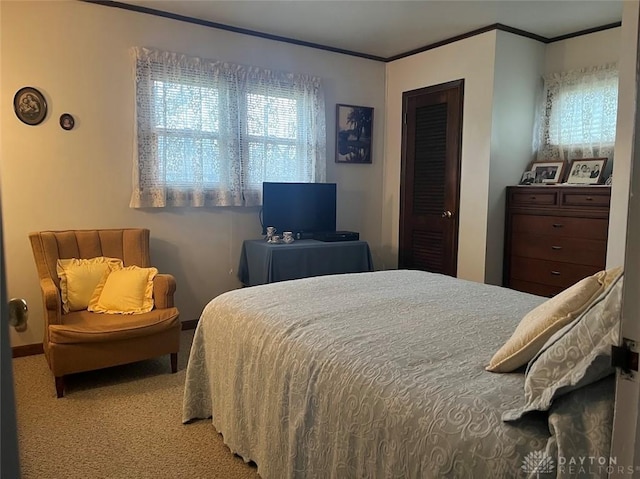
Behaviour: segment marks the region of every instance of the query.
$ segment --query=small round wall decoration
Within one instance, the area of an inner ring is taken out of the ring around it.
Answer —
[[[23,87],[15,93],[13,104],[16,115],[23,123],[33,126],[40,124],[45,119],[47,112],[47,104],[45,99],[40,91],[32,87]]]
[[[72,115],[68,113],[63,113],[60,117],[60,126],[65,130],[69,130],[73,129],[75,123],[74,119]]]

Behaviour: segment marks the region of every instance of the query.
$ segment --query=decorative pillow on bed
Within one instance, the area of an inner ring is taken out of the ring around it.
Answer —
[[[66,313],[87,309],[89,303],[96,287],[110,267],[122,267],[122,259],[103,257],[96,257],[89,259],[80,259],[76,258],[66,259],[58,259],[56,267],[58,276],[60,279],[60,285],[63,311]]]
[[[609,283],[621,273],[621,267],[608,270],[601,271],[580,281],[574,285],[548,300],[525,315],[508,341],[495,353],[486,369],[492,372],[511,372],[528,363],[554,333],[576,318],[598,297]]]
[[[525,381],[525,407],[505,412],[501,418],[506,421],[516,420],[529,411],[547,411],[555,398],[594,382],[613,373],[610,355],[611,346],[618,343],[621,311],[623,279],[621,273],[581,316],[552,336],[540,352],[529,365]]]
[[[143,268],[136,266],[129,266],[125,268],[119,268],[105,274],[96,288],[89,304],[88,311],[112,314],[136,314],[148,312],[153,309],[153,279],[159,271],[155,268]]]

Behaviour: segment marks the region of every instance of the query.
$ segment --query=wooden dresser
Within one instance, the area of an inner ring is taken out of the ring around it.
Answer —
[[[581,279],[605,268],[611,187],[602,185],[592,186],[565,186],[546,185],[542,186],[507,186],[505,238],[504,285],[509,288],[544,296],[552,296],[572,285]]]

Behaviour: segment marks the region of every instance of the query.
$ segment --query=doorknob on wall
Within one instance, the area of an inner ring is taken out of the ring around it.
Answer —
[[[8,305],[9,315],[9,324],[15,328],[17,332],[22,332],[26,331],[27,327],[28,315],[28,310],[27,303],[24,299],[20,298],[14,298],[9,301]]]
[[[453,214],[451,211],[447,210],[448,211],[444,211],[441,216],[443,217],[441,218],[448,218],[446,219],[452,218]]]

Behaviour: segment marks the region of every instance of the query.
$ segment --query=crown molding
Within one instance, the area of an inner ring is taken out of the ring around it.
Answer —
[[[386,58],[377,56],[319,44],[290,38],[253,30],[228,25],[173,13],[146,7],[139,6],[116,1],[102,0],[80,0],[82,2],[127,10],[180,21],[192,24],[248,35],[265,39],[287,43],[317,49],[384,62]]]
[[[228,25],[141,6],[129,4],[123,2],[107,0],[79,0],[85,3],[93,4],[147,14],[212,28],[306,47],[347,55],[387,63],[433,49],[494,30],[506,32],[535,40],[547,44],[580,36],[610,29],[620,27],[621,21],[587,29],[572,33],[550,38],[542,36],[523,30],[498,23],[490,25],[458,35],[402,53],[387,57],[383,57],[295,39],[253,30]]]

